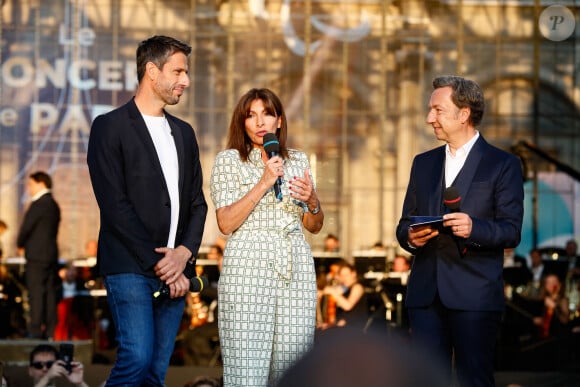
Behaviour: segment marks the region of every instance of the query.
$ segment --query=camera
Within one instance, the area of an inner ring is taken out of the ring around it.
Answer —
[[[59,359],[65,362],[65,369],[68,371],[69,375],[72,371],[72,365],[71,363],[73,359],[74,353],[74,346],[73,344],[65,343],[61,343],[59,349]]]

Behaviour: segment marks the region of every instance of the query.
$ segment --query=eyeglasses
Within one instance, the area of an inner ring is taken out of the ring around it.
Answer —
[[[50,369],[54,363],[54,361],[45,361],[47,362],[35,361],[37,362],[32,362],[31,365],[34,368],[40,370],[44,368],[45,367],[48,369]]]

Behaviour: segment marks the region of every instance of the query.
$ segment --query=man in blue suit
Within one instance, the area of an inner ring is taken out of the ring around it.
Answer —
[[[118,346],[115,364],[105,386],[164,386],[164,379],[184,309],[184,296],[189,288],[189,278],[195,275],[195,261],[201,242],[207,210],[207,206],[202,190],[202,175],[198,146],[193,129],[189,124],[166,112],[163,107],[176,104],[190,83],[188,75],[188,60],[191,50],[189,45],[167,36],[154,36],[140,43],[137,52],[137,73],[139,84],[135,97],[123,106],[95,119],[91,129],[87,158],[93,189],[100,208],[100,227],[97,260],[100,274],[104,276],[107,298],[113,318]],[[154,299],[152,295],[164,286],[169,290],[169,296]]]
[[[519,243],[523,213],[523,181],[520,163],[516,157],[488,144],[477,130],[484,114],[484,98],[482,90],[475,82],[457,76],[445,76],[434,79],[427,120],[432,127],[438,140],[445,141],[445,145],[418,155],[414,159],[401,217],[397,229],[397,237],[400,245],[415,256],[409,280],[406,299],[412,336],[417,343],[424,346],[442,359],[450,374],[453,357],[460,386],[494,386],[494,359],[495,345],[504,303],[502,275],[504,248],[516,247]],[[430,226],[411,228],[412,216],[436,216],[443,215],[442,227]],[[450,187],[456,190],[455,205],[455,211],[450,211],[444,204],[444,191]]]

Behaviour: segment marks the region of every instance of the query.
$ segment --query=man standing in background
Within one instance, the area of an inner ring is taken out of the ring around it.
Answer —
[[[29,208],[26,212],[17,237],[17,245],[21,253],[23,249],[26,260],[25,282],[27,286],[30,311],[30,320],[28,335],[33,338],[52,338],[56,324],[56,314],[57,292],[59,280],[57,272],[58,268],[58,255],[57,236],[61,217],[59,206],[51,194],[52,180],[48,174],[42,171],[38,171],[29,176],[27,188],[31,201]]]

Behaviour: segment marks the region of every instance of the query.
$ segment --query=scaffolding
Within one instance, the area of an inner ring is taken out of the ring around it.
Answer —
[[[90,187],[85,158],[90,123],[95,115],[117,106],[131,97],[135,89],[134,58],[137,43],[152,34],[168,34],[187,41],[194,48],[190,64],[191,88],[181,103],[170,110],[192,124],[198,137],[207,186],[214,156],[223,148],[232,107],[246,90],[255,86],[273,88],[284,101],[288,114],[290,145],[309,153],[326,218],[322,234],[308,237],[316,250],[328,232],[339,236],[345,252],[367,248],[381,240],[393,255],[398,247],[394,234],[413,156],[438,144],[424,121],[433,76],[453,73],[474,79],[484,87],[488,107],[481,132],[489,142],[507,150],[520,141],[531,142],[576,169],[580,169],[580,133],[578,126],[577,29],[565,40],[553,41],[539,34],[540,16],[550,3],[545,1],[313,0],[52,0],[3,0],[0,12],[0,74],[0,215],[12,225],[18,224],[23,211],[23,181],[33,169],[44,169],[55,175],[55,196],[63,208],[63,223],[59,237],[63,257],[80,257],[84,243],[98,234],[98,211]],[[219,234],[215,220],[209,215],[204,240],[209,245]],[[576,16],[579,9],[575,1],[558,2]],[[550,170],[551,166],[539,164],[534,171]],[[17,227],[11,227],[8,238],[14,239]]]

